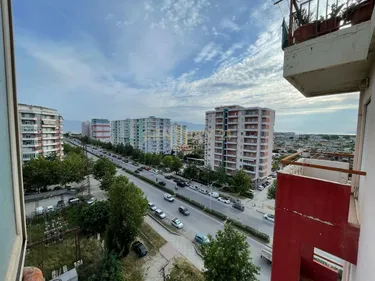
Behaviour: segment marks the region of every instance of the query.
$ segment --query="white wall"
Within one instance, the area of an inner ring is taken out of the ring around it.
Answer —
[[[336,182],[344,184],[347,183],[348,177],[349,176],[345,173],[338,172],[336,171],[332,171],[320,169],[315,168],[303,167],[303,175],[310,177],[322,179],[324,180]],[[325,166],[345,169],[349,169],[349,163],[334,161],[315,159],[303,158],[303,162],[308,164],[312,164]]]

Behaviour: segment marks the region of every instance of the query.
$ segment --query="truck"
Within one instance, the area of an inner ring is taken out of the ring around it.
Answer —
[[[265,246],[261,251],[261,258],[264,259],[270,263],[272,263],[272,248],[268,246]]]

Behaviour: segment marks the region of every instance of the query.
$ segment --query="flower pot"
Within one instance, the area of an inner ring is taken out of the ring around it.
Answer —
[[[293,35],[295,42],[296,43],[300,43],[310,39],[316,36],[318,29],[318,22],[312,22],[314,23],[309,23],[302,26],[298,28],[294,31]]]
[[[334,17],[325,20],[320,23],[319,28],[319,35],[323,35],[332,32],[337,31],[339,28],[340,23],[341,19],[340,17]]]
[[[374,0],[368,0],[359,4],[349,8],[344,14],[346,21],[350,21],[352,26],[369,20],[370,20],[374,6]]]

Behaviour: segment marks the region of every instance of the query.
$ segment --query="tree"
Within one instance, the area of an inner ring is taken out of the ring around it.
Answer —
[[[42,157],[31,159],[31,160],[24,164],[23,169],[23,174],[24,186],[26,190],[39,190],[41,187],[45,188],[49,185],[58,184],[60,179],[59,166],[61,161],[55,160],[50,161]]]
[[[70,145],[66,143],[64,143],[63,146],[64,153],[65,155],[71,153],[71,152],[79,154],[83,153],[82,152],[82,151],[81,147],[75,146]]]
[[[73,182],[79,182],[83,180],[86,173],[85,166],[86,165],[85,160],[86,160],[81,154],[77,154],[72,152],[70,152],[59,165],[60,180],[60,184],[66,186],[66,184]]]
[[[101,180],[100,185],[100,189],[102,189],[104,191],[108,191],[114,180],[114,175],[113,175],[108,171],[106,171],[102,179]]]
[[[111,253],[106,256],[103,260],[101,264],[98,276],[94,275],[90,277],[89,277],[88,281],[125,281],[124,275],[121,262],[118,260],[117,255]]]
[[[244,193],[250,190],[251,188],[251,179],[243,169],[241,169],[236,172],[232,179],[231,190],[235,193],[239,194]]]
[[[216,178],[218,183],[223,184],[227,183],[228,181],[228,176],[226,172],[225,166],[222,164],[216,171]]]
[[[93,204],[83,209],[80,214],[79,224],[81,228],[84,233],[94,235],[98,233],[104,233],[109,220],[109,201],[98,201]]]
[[[143,192],[135,184],[131,182],[124,176],[116,176],[109,190],[110,209],[109,216],[109,224],[107,234],[107,245],[109,249],[115,251],[120,256],[127,255],[129,252],[130,244],[136,237],[138,233],[140,225],[141,225],[147,212],[148,206],[148,202]]]
[[[95,179],[100,180],[104,177],[105,173],[107,172],[113,176],[116,174],[116,167],[111,161],[106,158],[99,158],[95,163],[93,167],[93,174]]]
[[[177,173],[183,166],[181,159],[177,157],[173,157],[173,161],[171,167],[172,171],[176,172]]]
[[[272,184],[268,189],[267,194],[267,198],[270,199],[276,199],[277,183],[276,179],[275,179]]]
[[[176,156],[180,159],[183,159],[184,157],[184,153],[181,151],[179,151]]]
[[[277,171],[279,168],[279,161],[278,160],[274,160],[272,163],[272,170]]]
[[[174,161],[173,156],[169,155],[168,155],[164,157],[162,161],[162,163],[165,167],[170,168],[172,167],[173,161]]]
[[[198,177],[198,173],[199,173],[198,169],[195,165],[191,164],[187,166],[184,170],[184,177],[191,179],[196,179]]]
[[[256,274],[257,276],[259,273],[259,268],[253,264],[248,243],[246,241],[246,237],[242,234],[235,230],[231,224],[227,223],[224,226],[224,230],[219,230],[216,234],[215,238],[209,236],[211,242],[203,247],[204,257],[204,267],[208,270],[204,272],[205,281],[253,281],[257,280]]]

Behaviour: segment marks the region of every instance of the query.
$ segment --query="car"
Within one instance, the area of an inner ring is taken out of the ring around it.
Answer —
[[[166,216],[164,212],[160,209],[156,209],[155,211],[155,215],[162,219],[164,219]]]
[[[95,203],[97,200],[95,197],[91,197],[87,202],[87,204],[91,205]]]
[[[202,188],[198,191],[203,194],[208,194],[208,191],[206,189]]]
[[[159,181],[158,183],[163,186],[166,186],[166,183],[163,181]]]
[[[59,210],[65,207],[65,203],[64,200],[60,200],[57,202],[56,209]]]
[[[60,186],[56,186],[56,188],[55,186],[53,190],[59,190],[64,189]]]
[[[175,178],[173,178],[173,181],[177,183],[181,182],[180,181],[179,179]]]
[[[148,205],[149,209],[153,211],[155,211],[157,208],[155,204],[151,202],[149,202]]]
[[[139,170],[135,170],[134,173],[139,174]]]
[[[219,198],[219,196],[220,196],[218,192],[210,192],[209,195],[210,196],[214,198]]]
[[[35,212],[37,216],[39,215],[43,215],[44,212],[44,208],[42,206],[38,206],[40,207],[35,208]]]
[[[46,213],[54,212],[55,210],[54,206],[50,205],[52,206],[47,206],[46,211]]]
[[[69,198],[68,201],[69,205],[75,205],[80,203],[80,200],[77,198]]]
[[[172,219],[171,222],[172,226],[173,226],[179,229],[183,228],[183,225],[181,221],[176,217],[177,218]]]
[[[189,188],[195,190],[199,189],[198,188],[198,186],[193,185],[189,185]]]
[[[165,178],[168,179],[172,179],[172,176],[170,175],[166,175]]]
[[[187,185],[183,182],[179,181],[177,182],[177,186],[181,187],[185,187]]]
[[[171,197],[173,196],[167,193],[165,194],[164,195],[164,199],[170,202],[173,202],[174,201],[174,197]]]
[[[139,166],[140,165],[136,162],[131,163],[135,166]]]
[[[194,241],[199,244],[201,245],[204,244],[208,244],[210,241],[208,237],[202,234],[198,233],[195,236]]]
[[[230,200],[224,197],[218,197],[218,201],[222,202],[226,204],[230,204]]]
[[[179,212],[185,215],[186,216],[190,215],[190,213],[187,208],[183,206],[179,206],[179,209],[178,207]]]
[[[232,207],[241,211],[244,211],[245,207],[239,200],[238,202],[234,202],[232,206]]]
[[[147,170],[145,171],[150,171],[151,168],[149,167],[144,168]]]
[[[136,253],[139,257],[142,257],[147,255],[147,249],[144,245],[144,244],[139,241],[137,241],[133,243],[132,248]]]
[[[265,219],[270,221],[273,222],[274,222],[274,215],[270,214],[265,214],[264,217]]]

